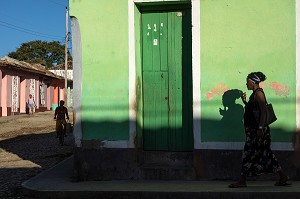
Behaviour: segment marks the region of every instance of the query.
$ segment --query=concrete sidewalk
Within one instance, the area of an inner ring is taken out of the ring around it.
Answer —
[[[194,199],[198,198],[205,199],[215,199],[219,198],[226,199],[240,198],[255,199],[265,199],[300,198],[300,181],[294,181],[292,186],[284,187],[275,187],[273,181],[248,181],[248,188],[231,189],[227,187],[232,181],[98,181],[76,182],[72,182],[73,160],[73,155],[71,157],[67,159],[50,169],[23,183],[24,192],[28,196],[36,198],[49,198],[53,199],[68,198],[77,199],[102,198],[119,199],[124,198],[129,199],[136,199],[140,198],[147,199],[151,199],[170,198],[174,199],[179,198]]]

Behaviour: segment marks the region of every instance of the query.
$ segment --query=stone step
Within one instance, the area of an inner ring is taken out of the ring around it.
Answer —
[[[171,152],[153,151],[144,151],[139,154],[139,161],[140,165],[147,166],[158,165],[162,166],[181,167],[192,167],[193,165],[193,152]]]
[[[195,172],[193,168],[191,167],[186,167],[178,166],[174,167],[156,166],[151,166],[147,165],[149,166],[143,166],[141,167],[141,171],[142,179],[147,180],[195,180],[196,178]]]

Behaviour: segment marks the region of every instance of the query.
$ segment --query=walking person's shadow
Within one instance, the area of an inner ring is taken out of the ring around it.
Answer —
[[[223,108],[219,109],[220,114],[222,117],[220,123],[220,127],[221,125],[222,132],[226,134],[226,137],[230,137],[231,142],[232,141],[239,141],[243,140],[244,136],[243,118],[244,110],[243,106],[242,105],[237,103],[236,100],[240,98],[243,92],[240,90],[236,89],[232,89],[227,91],[223,94],[222,99]]]

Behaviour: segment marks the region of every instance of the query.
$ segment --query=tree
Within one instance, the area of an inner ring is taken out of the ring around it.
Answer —
[[[57,41],[47,42],[48,41],[35,40],[37,41],[32,41],[24,43],[22,43],[20,47],[14,52],[11,52],[7,55],[10,57],[21,61],[25,61],[29,63],[39,63],[44,65],[48,68],[50,68],[56,64],[60,64],[64,63],[65,59],[65,46],[61,44]],[[71,56],[69,52],[68,53],[68,59],[71,60]]]

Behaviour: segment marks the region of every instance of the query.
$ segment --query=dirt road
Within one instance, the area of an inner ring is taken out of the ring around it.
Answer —
[[[55,122],[53,118],[54,111],[48,111],[46,112],[36,113],[32,116],[26,115],[20,115],[4,117],[0,117],[0,198],[12,199],[25,198],[21,191],[21,183],[33,177],[42,171],[50,168],[72,154],[73,150],[73,143],[71,134],[68,135],[65,146],[60,146],[58,141],[55,137]],[[69,111],[70,120],[73,114]]]

